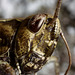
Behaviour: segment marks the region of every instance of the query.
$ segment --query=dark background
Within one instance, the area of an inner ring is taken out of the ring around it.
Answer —
[[[39,13],[47,13],[53,15],[55,10],[57,0],[0,0],[0,19],[15,18],[20,18],[24,17],[23,18],[28,16],[31,15]],[[69,46],[71,50],[72,58],[72,66],[68,74],[69,75],[75,75],[75,6],[74,8],[75,4],[75,0],[63,0],[62,2],[62,6],[60,12],[59,18],[61,23],[61,26],[67,41],[68,41]],[[60,75],[63,75],[65,71],[67,68],[68,64],[68,60],[67,51],[65,46],[61,38],[59,38],[58,45],[53,54],[55,56],[58,58],[59,65]],[[54,62],[51,62],[45,66],[42,70],[38,72],[38,75],[55,75],[55,71]]]

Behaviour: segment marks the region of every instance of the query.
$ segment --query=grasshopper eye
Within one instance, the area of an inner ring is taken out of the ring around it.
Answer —
[[[39,14],[41,15],[36,15],[31,18],[28,24],[28,27],[30,31],[35,33],[39,31],[42,25],[43,25],[46,18],[45,15]]]

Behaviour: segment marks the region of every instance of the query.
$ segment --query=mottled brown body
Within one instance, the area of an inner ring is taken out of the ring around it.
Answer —
[[[2,37],[3,36],[7,35],[6,36],[5,38],[8,38],[9,42],[6,43],[9,43],[4,46],[3,44],[3,47],[6,47],[6,49],[3,49],[1,45],[0,47],[1,49],[0,48],[0,53],[1,55],[7,53],[9,49],[8,48],[11,47],[7,45],[9,44],[10,46],[11,39],[15,32],[19,24],[20,26],[18,30],[18,34],[17,32],[15,43],[16,43],[15,46],[16,46],[14,51],[17,58],[20,62],[19,61],[22,71],[25,72],[36,72],[40,69],[41,69],[44,64],[49,60],[49,58],[53,52],[57,44],[57,40],[60,33],[60,27],[59,20],[57,19],[54,24],[49,24],[50,21],[48,20],[52,20],[52,16],[45,14],[39,14],[32,16],[25,18],[27,19],[21,20],[18,19],[14,20],[10,21],[12,20],[10,20],[6,22],[7,21],[3,22],[4,21],[0,22],[0,28],[3,27],[4,27],[3,29],[1,33],[3,33]],[[31,31],[28,25],[30,25],[34,20],[34,24],[40,24],[40,27],[37,31],[37,29],[32,31],[32,29]],[[2,40],[3,38],[0,37]],[[5,27],[3,26],[7,26]],[[6,32],[7,30],[7,34]],[[40,16],[42,17],[39,17]]]
[[[11,63],[10,64],[10,59],[6,59],[9,58],[10,58],[10,51],[9,53],[11,41],[14,34],[15,33],[18,26],[21,22],[20,21],[22,20],[19,21],[15,19],[11,20],[13,19],[8,19],[10,20],[0,20],[0,75],[15,75],[15,69],[14,71],[11,65],[10,66]],[[15,61],[11,62],[14,63]],[[15,63],[15,64],[16,64],[17,63]]]
[[[11,20],[13,19],[8,19],[10,20],[0,20],[0,56],[8,52],[8,49],[10,46],[11,41],[14,34],[17,28],[17,27],[20,23],[21,22],[15,19]]]

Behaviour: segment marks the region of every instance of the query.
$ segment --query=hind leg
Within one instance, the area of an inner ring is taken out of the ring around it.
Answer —
[[[50,59],[51,62],[54,62],[55,70],[55,75],[59,75],[59,65],[58,60],[55,56],[51,56]]]

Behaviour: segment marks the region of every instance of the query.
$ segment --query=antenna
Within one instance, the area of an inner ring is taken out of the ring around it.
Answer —
[[[54,14],[54,18],[52,19],[57,19],[58,18],[61,6],[62,0],[58,0],[56,9]]]
[[[61,6],[62,0],[58,0],[56,7],[56,8],[53,19],[51,22],[52,23],[54,23],[56,20],[58,18]]]
[[[67,74],[71,66],[71,54],[70,49],[67,42],[61,29],[60,30],[60,34],[66,46],[68,52],[69,60],[69,64],[67,69],[64,75],[68,75]]]

